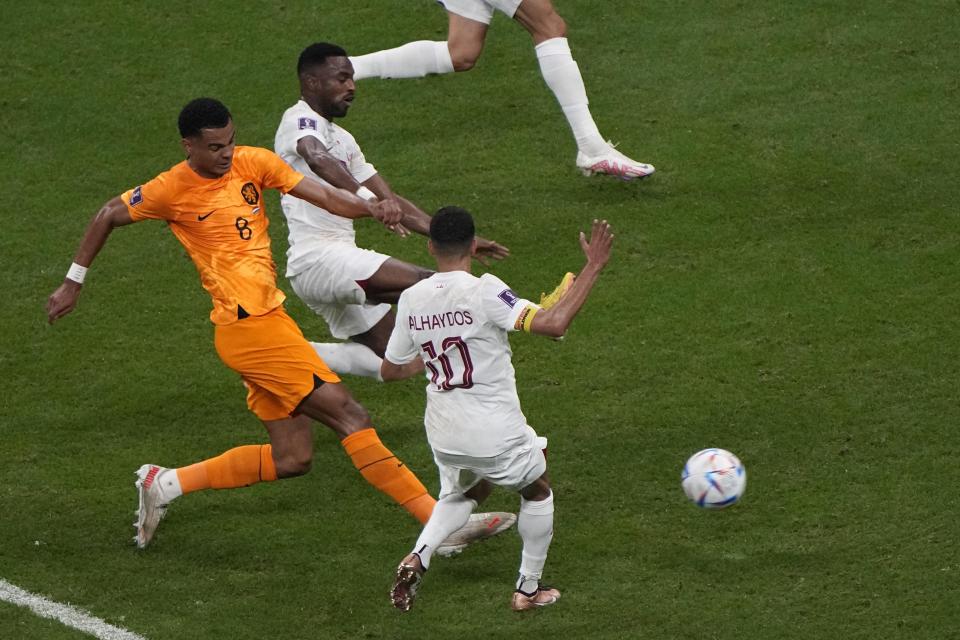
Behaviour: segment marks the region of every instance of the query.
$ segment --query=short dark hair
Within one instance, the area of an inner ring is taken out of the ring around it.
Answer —
[[[348,57],[346,51],[341,47],[334,44],[323,42],[319,42],[310,45],[303,50],[299,56],[297,68],[298,75],[302,73],[309,68],[323,64],[329,57]]]
[[[191,101],[181,110],[178,120],[179,131],[183,138],[201,136],[201,130],[207,128],[225,128],[231,119],[231,114],[224,104],[214,98],[198,98]]]
[[[469,251],[472,242],[475,236],[475,226],[472,216],[466,209],[456,206],[444,206],[435,213],[431,220],[429,231],[429,236],[435,251],[442,254],[449,255],[463,254]]]

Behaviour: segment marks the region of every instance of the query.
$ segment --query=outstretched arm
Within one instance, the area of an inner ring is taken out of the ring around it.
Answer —
[[[357,182],[345,165],[330,153],[320,140],[311,136],[305,136],[297,142],[297,152],[314,172],[330,184],[341,189],[367,197],[371,194],[387,207],[396,208],[401,216],[400,224],[389,227],[401,236],[406,236],[408,231],[428,237],[431,217],[411,201],[393,192],[389,184],[379,173],[372,176],[361,184]],[[495,242],[478,237],[477,258],[481,263],[486,264],[488,259],[503,259],[509,255],[509,249]]]
[[[555,305],[549,309],[538,311],[531,321],[530,332],[553,337],[562,337],[585,302],[597,279],[609,259],[613,237],[609,224],[605,221],[594,220],[589,244],[583,231],[579,237],[581,247],[586,257],[586,263],[569,290]]]
[[[393,192],[386,180],[378,173],[363,182],[361,186],[366,188],[382,201],[394,201],[403,214],[402,223],[404,230],[414,232],[425,236],[429,235],[430,216],[409,200]],[[408,235],[404,233],[400,235]]]
[[[290,190],[289,194],[304,200],[340,216],[353,219],[365,217],[373,217],[388,227],[398,224],[402,215],[395,206],[389,206],[381,202],[370,202],[354,195],[343,189],[331,188],[306,175],[294,188]]]
[[[353,176],[345,164],[331,154],[320,140],[311,136],[306,136],[297,141],[297,153],[303,158],[314,173],[332,186],[356,195],[363,200],[372,200],[391,201],[387,206],[391,211],[391,215],[400,215],[398,203],[394,202],[394,196],[384,180],[379,179],[379,183],[375,183],[376,175],[362,186]],[[368,183],[378,184],[376,189],[364,189]],[[328,207],[317,204],[324,208]]]
[[[290,192],[293,196],[299,197],[336,214],[351,218],[371,216],[382,222],[390,229],[403,234],[403,228],[400,224],[402,219],[402,213],[397,203],[391,199],[378,203],[366,202],[371,199],[365,195],[359,184],[344,164],[330,153],[320,140],[311,136],[306,136],[297,141],[297,153],[303,158],[314,173],[336,189],[330,190],[335,192],[339,189],[350,194],[357,194],[353,199],[368,203],[364,205],[353,202],[343,209],[334,208],[343,203],[325,204],[322,194],[319,201],[297,193],[295,189]],[[308,176],[301,183],[298,188],[302,185],[309,190],[312,186],[325,187],[311,178],[313,184],[307,184]]]
[[[384,358],[381,365],[381,376],[384,382],[400,380],[415,376],[415,375],[422,374],[425,369],[422,359],[418,356],[408,363],[401,365],[395,364]]]
[[[297,153],[303,158],[314,173],[333,186],[355,193],[361,186],[342,162],[331,154],[320,140],[311,136],[305,136],[297,141]]]
[[[361,185],[366,187],[382,200],[394,200],[399,206],[403,214],[402,229],[408,230],[429,238],[429,232],[431,216],[407,199],[394,193],[386,181],[377,173]],[[508,248],[493,241],[477,236],[477,247],[475,258],[486,266],[489,259],[499,260],[508,256],[510,252]]]
[[[131,224],[133,221],[125,204],[119,196],[108,201],[90,221],[74,259],[74,264],[84,268],[89,267],[104,245],[113,228]],[[82,283],[66,277],[63,282],[48,299],[46,307],[48,320],[51,324],[74,309],[82,287]]]

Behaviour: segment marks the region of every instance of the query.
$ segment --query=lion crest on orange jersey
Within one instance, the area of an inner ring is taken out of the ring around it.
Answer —
[[[260,195],[254,184],[251,182],[247,182],[241,189],[241,194],[246,202],[251,205],[256,205],[259,201]]]

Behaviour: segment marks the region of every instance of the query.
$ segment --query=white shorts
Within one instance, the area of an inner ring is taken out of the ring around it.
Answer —
[[[544,450],[547,446],[547,438],[537,436],[532,428],[528,426],[528,438],[524,444],[510,449],[497,456],[491,457],[476,457],[457,455],[434,451],[434,458],[440,474],[440,491],[439,498],[454,494],[463,494],[483,479],[510,490],[519,491],[532,483],[546,472],[546,462]]]
[[[492,19],[494,10],[498,10],[512,18],[523,0],[437,0],[448,11],[468,19],[489,25]]]
[[[370,278],[390,256],[360,248],[345,242],[331,242],[311,253],[313,263],[310,268],[290,277],[293,290],[313,311],[324,318],[333,337],[344,340],[367,331],[377,324],[391,309],[391,305],[383,303],[366,303],[366,293],[357,282]]]

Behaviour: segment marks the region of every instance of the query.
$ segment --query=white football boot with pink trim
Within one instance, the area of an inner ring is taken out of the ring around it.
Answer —
[[[577,152],[576,165],[584,175],[589,176],[597,174],[611,175],[626,181],[644,178],[655,172],[655,166],[635,161],[615,149],[612,144],[608,144],[608,148],[600,154],[593,156],[588,156],[582,152]]]
[[[135,484],[138,490],[139,504],[136,521],[133,526],[137,529],[137,534],[134,539],[139,549],[143,549],[150,543],[161,520],[166,514],[168,503],[163,497],[160,484],[157,478],[160,473],[168,469],[155,465],[147,464],[140,467],[136,473],[138,478]]]

